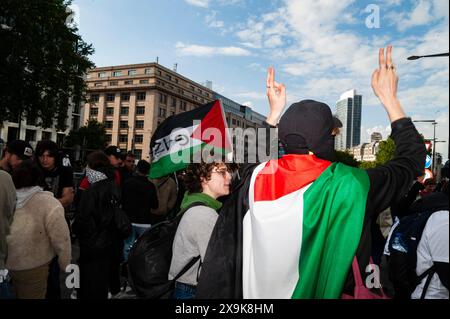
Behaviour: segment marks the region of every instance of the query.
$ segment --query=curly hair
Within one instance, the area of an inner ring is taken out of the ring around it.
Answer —
[[[220,163],[196,163],[190,164],[185,173],[183,177],[183,181],[187,190],[189,194],[196,193],[201,193],[203,190],[202,185],[202,180],[209,181],[211,178],[211,174],[214,167],[218,167],[224,165],[228,168],[227,164],[219,162]]]

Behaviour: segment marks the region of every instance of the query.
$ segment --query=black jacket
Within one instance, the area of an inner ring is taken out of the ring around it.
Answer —
[[[123,240],[122,236],[117,229],[114,218],[115,207],[111,200],[120,201],[120,188],[116,185],[113,175],[107,170],[107,179],[94,183],[87,189],[82,192],[80,200],[73,225],[73,230],[79,239],[80,249],[80,258],[98,258],[104,256],[109,256],[119,245]]]
[[[151,213],[151,209],[154,209],[158,207],[158,200],[156,188],[152,182],[145,176],[131,176],[123,185],[123,196],[122,198],[123,208],[132,223],[143,224],[152,224],[153,221]]]
[[[242,298],[242,223],[244,216],[248,209],[248,193],[251,176],[256,164],[245,167],[240,183],[221,209],[218,220],[212,234],[203,264],[197,287],[196,298]],[[370,181],[370,187],[367,201],[362,235],[356,254],[364,281],[366,276],[365,268],[369,261],[371,249],[371,235],[370,228],[372,219],[406,193],[413,180],[423,172],[423,164],[425,160],[425,146],[420,136],[409,118],[405,118],[392,123],[392,137],[396,144],[396,153],[394,158],[381,167],[367,170]],[[354,280],[350,269],[344,288],[345,293],[353,295]]]

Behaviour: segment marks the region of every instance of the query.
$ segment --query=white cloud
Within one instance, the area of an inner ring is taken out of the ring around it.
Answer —
[[[241,104],[245,106],[252,107],[253,106],[253,102],[249,101],[247,101],[243,103]]]
[[[414,7],[410,12],[390,12],[386,17],[390,22],[396,25],[399,31],[404,31],[410,28],[424,25],[437,22],[443,18],[448,21],[449,4],[448,0],[419,0]]]
[[[243,99],[262,100],[267,100],[267,97],[265,93],[259,92],[252,91],[248,92],[244,92],[233,94],[238,98]]]
[[[188,4],[199,7],[207,8],[209,4],[209,0],[185,0]]]
[[[250,56],[251,52],[245,49],[240,48],[231,46],[229,47],[215,47],[196,45],[185,44],[179,41],[176,45],[177,52],[181,55],[206,57],[222,55],[223,56]]]
[[[217,11],[212,11],[210,14],[205,17],[205,21],[208,26],[208,27],[215,28],[223,28],[224,26],[224,22],[216,18],[217,14]]]

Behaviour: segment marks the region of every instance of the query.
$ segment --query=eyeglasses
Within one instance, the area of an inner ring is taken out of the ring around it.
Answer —
[[[217,173],[221,175],[223,176],[221,177],[226,177],[227,172],[228,173],[231,174],[231,172],[229,170],[225,169],[223,170],[212,171],[212,173]]]

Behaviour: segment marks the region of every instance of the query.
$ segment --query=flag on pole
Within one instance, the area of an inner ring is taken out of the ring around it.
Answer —
[[[223,109],[220,100],[215,101],[201,106],[191,111],[185,112],[168,118],[158,126],[151,140],[150,146],[152,166],[150,173],[150,178],[158,178],[179,170],[185,169],[191,162],[200,162],[202,155],[202,151],[212,152],[216,155],[228,156],[232,153],[231,143],[226,124]]]

